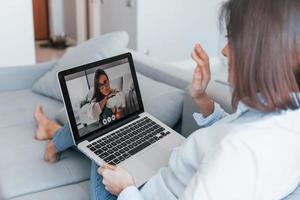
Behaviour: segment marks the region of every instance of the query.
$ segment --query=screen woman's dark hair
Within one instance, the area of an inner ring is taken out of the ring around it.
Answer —
[[[105,98],[105,97],[99,90],[99,79],[101,75],[102,75],[106,76],[109,81],[109,79],[107,75],[104,70],[100,69],[97,69],[95,73],[94,80],[94,88],[93,97],[92,99],[98,102],[99,102]]]
[[[221,22],[225,19],[228,37],[228,41],[231,61],[235,76],[234,80],[233,105],[236,106],[239,100],[251,107],[264,111],[274,111],[278,109],[296,109],[294,101],[291,97],[292,93],[299,92],[300,72],[300,0],[230,0],[223,5],[220,17]],[[264,98],[265,102],[260,102],[257,97],[258,92]]]

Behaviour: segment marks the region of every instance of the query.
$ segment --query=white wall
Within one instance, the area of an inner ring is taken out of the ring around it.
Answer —
[[[143,51],[150,48],[150,55],[162,59],[170,61],[189,59],[193,47],[196,42],[200,42],[203,46],[210,56],[216,56],[221,54],[219,53],[222,43],[221,34],[220,36],[218,18],[220,5],[224,0],[153,0],[150,1],[142,0],[138,2],[139,21],[138,34],[138,50]]]
[[[63,0],[49,0],[48,2],[49,16],[50,36],[53,37],[59,35],[61,35],[65,33],[64,15],[64,7]]]
[[[76,14],[76,1],[72,0],[60,0],[63,1],[64,17],[64,27],[66,36],[67,36],[73,40],[76,41],[77,37],[77,33]]]
[[[0,34],[0,66],[10,66],[23,65],[34,64],[35,62],[34,36],[33,19],[32,0],[2,0],[0,3],[0,25],[1,29]]]
[[[103,2],[101,6],[101,32],[102,34],[110,32],[124,30],[129,34],[130,38],[128,46],[128,48],[135,49],[137,48],[137,34],[139,34],[137,28],[137,18],[140,18],[137,14],[137,9],[141,9],[135,4],[134,6],[130,7],[126,6],[126,1],[128,0],[103,0]],[[132,0],[132,2],[135,2],[140,1],[139,0]],[[153,1],[151,0],[140,0],[142,1]],[[148,9],[150,8],[145,8]]]

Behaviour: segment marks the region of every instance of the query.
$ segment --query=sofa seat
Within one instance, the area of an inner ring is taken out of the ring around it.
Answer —
[[[54,100],[34,93],[29,90],[21,90],[17,91],[0,93],[0,122],[0,161],[0,199],[8,199],[22,195],[45,190],[89,179],[90,162],[82,155],[74,150],[65,151],[61,156],[61,161],[55,164],[51,164],[44,162],[43,158],[46,142],[35,141],[34,136],[36,125],[33,116],[33,112],[37,104],[41,104],[45,106],[45,111],[52,119],[58,110],[62,107],[62,103]]]
[[[0,104],[1,102],[0,111],[1,115],[0,116],[0,129],[21,124],[26,124],[34,121],[33,114],[36,105],[41,104],[45,105],[45,111],[49,117],[54,117],[55,113],[63,106],[61,102],[33,93],[29,88],[24,90],[14,91],[10,92],[6,92],[0,93]]]
[[[88,199],[83,195],[89,191],[86,189],[82,196],[74,194],[81,192],[75,188],[81,187],[81,184],[75,184],[89,179],[90,171],[90,161],[83,155],[74,149],[71,149],[61,154],[60,161],[54,164],[50,164],[44,161],[43,158],[46,142],[36,141],[34,137],[36,125],[33,115],[36,105],[42,104],[49,118],[54,119],[59,111],[63,109],[63,104],[59,101],[35,93],[28,89],[0,93],[0,131],[1,140],[0,141],[0,169],[0,199],[10,199],[14,198],[21,199],[44,199],[56,197],[63,199],[71,199],[69,198],[62,198],[64,191],[76,191],[69,194],[77,197],[74,199]],[[157,81],[138,73],[138,78],[145,110],[172,127],[180,120],[182,109],[184,92],[181,90]]]
[[[64,186],[57,188],[39,192],[32,194],[25,195],[20,197],[14,198],[11,200],[89,200],[89,181],[84,181],[82,182]]]

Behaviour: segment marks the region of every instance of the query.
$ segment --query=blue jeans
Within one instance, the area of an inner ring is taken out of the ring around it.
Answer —
[[[118,198],[105,190],[105,187],[102,182],[102,178],[97,172],[97,170],[99,166],[94,162],[93,161],[91,165],[90,180],[90,199],[93,200],[115,200]],[[59,153],[69,148],[74,146],[73,140],[71,134],[70,128],[68,125],[64,125],[62,128],[57,131],[52,140],[52,141]]]
[[[106,192],[105,187],[102,182],[102,178],[97,172],[98,167],[95,162],[92,162],[91,168],[90,179],[90,191],[91,199],[94,200],[115,200],[118,198],[117,197],[111,194],[107,191]],[[59,152],[63,151],[69,148],[74,146],[73,140],[71,134],[70,128],[68,125],[64,125],[60,130],[59,129],[53,138],[52,140],[55,146]],[[284,200],[299,200],[300,198],[300,183],[299,185],[295,191],[288,196],[283,199]]]

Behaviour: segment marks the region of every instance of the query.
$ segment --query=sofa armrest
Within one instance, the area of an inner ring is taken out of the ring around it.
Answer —
[[[18,90],[30,88],[39,78],[53,67],[56,62],[57,61],[50,61],[52,62],[47,62],[39,64],[26,66],[6,67],[4,67],[0,68],[0,92]]]
[[[182,119],[181,134],[185,137],[187,137],[196,130],[200,128],[199,127],[195,121],[193,117],[193,113],[198,111],[193,101],[191,96],[190,96],[188,88],[185,91],[184,98],[183,111],[182,115]]]
[[[232,96],[230,87],[225,83],[223,83],[217,80],[212,80],[209,84],[206,91],[207,95],[214,101],[220,105],[224,110],[226,112],[230,114],[234,112],[234,111],[231,104],[231,96]],[[198,111],[189,93],[188,87],[185,91],[183,110],[182,121],[182,131],[181,129],[182,134],[186,137],[199,128],[193,117],[193,113]]]
[[[184,90],[189,84],[189,82],[190,78],[186,78],[182,76],[184,75],[187,76],[186,71],[179,69],[174,66],[170,64],[164,63],[155,59],[132,50],[129,50],[132,54],[135,65],[136,71],[154,80],[170,85],[179,89]]]

